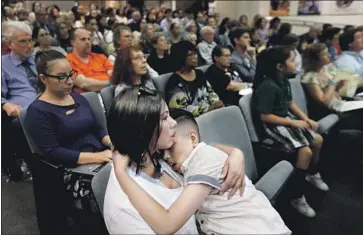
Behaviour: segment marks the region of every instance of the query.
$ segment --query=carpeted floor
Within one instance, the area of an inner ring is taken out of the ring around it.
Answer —
[[[306,234],[313,235],[319,235],[323,234],[336,235],[348,234],[351,235],[359,235],[363,234],[363,181],[361,170],[353,166],[349,169],[344,165],[345,171],[336,170],[324,175],[331,189],[328,193],[324,193],[312,187],[311,186],[306,194],[307,199],[311,205],[317,212],[317,217],[312,219],[306,218],[300,215],[292,209],[282,195],[277,203],[277,207],[289,228],[292,230],[294,235]],[[1,197],[2,211],[2,230],[1,234],[38,234],[33,194],[31,181],[16,183],[6,183],[2,176],[2,193]]]

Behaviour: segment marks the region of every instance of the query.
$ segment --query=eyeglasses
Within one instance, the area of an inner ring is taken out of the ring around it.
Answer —
[[[56,78],[61,83],[66,83],[68,80],[69,79],[75,80],[77,76],[77,71],[73,70],[67,75],[68,74],[60,75],[53,75],[45,73],[44,75],[48,77]]]
[[[31,39],[21,39],[23,40],[13,41],[15,42],[19,44],[19,45],[23,47],[33,43],[33,40]]]

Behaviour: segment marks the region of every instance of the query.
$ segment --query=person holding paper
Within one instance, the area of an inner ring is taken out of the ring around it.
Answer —
[[[327,48],[324,44],[319,43],[309,46],[305,51],[303,57],[303,65],[305,72],[301,80],[302,83],[306,89],[308,96],[311,100],[309,103],[310,114],[314,120],[318,120],[331,113],[340,113],[340,120],[337,128],[346,130],[349,129],[356,129],[363,130],[363,101],[344,101],[339,94],[340,90],[344,87],[347,81],[341,78],[342,74],[337,72],[335,76],[331,71],[325,67],[330,64],[330,55]],[[358,85],[362,86],[362,82]]]

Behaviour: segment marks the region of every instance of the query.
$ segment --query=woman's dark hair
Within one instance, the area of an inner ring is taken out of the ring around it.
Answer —
[[[122,84],[126,84],[128,86],[135,86],[135,84],[133,78],[134,74],[133,73],[133,68],[132,64],[131,51],[141,51],[141,48],[137,45],[133,45],[130,47],[123,48],[117,50],[116,61],[115,59],[114,69],[111,80],[111,84],[116,85]],[[149,75],[147,74],[142,76],[142,80],[143,82],[149,79],[150,79]]]
[[[114,16],[113,13],[113,9],[114,8],[110,7],[108,9],[107,7],[106,14],[108,17]]]
[[[231,20],[229,21],[228,21],[227,25],[227,29],[230,31],[234,29],[235,28],[241,27],[241,25],[239,21],[235,20]]]
[[[275,46],[277,47],[270,48],[263,51],[257,56],[257,60],[256,73],[253,83],[253,89],[255,89],[256,90],[266,77],[270,78],[271,79],[278,79],[278,73],[277,64],[281,64],[285,65],[291,54],[292,48],[287,46]]]
[[[333,40],[334,36],[338,34],[342,30],[339,28],[335,27],[331,27],[326,29],[322,32],[322,34],[320,38],[320,42],[322,43],[326,43],[327,40]]]
[[[75,6],[71,8],[72,13],[73,12],[75,19],[75,21],[77,21],[81,19],[81,17],[79,13],[78,12],[78,8],[79,7]]]
[[[321,53],[327,48],[325,44],[321,43],[315,43],[313,44],[308,46],[305,50],[303,54],[302,60],[302,64],[305,72],[318,72],[318,71],[321,67],[321,61],[320,63],[321,57]]]
[[[260,17],[262,18],[257,19],[255,23],[254,28],[259,29],[260,29],[260,28],[262,25],[263,20],[267,21],[266,20],[264,17]]]
[[[270,22],[269,29],[271,29],[275,28],[276,23],[277,24],[280,24],[281,23],[281,19],[278,17],[274,17]]]
[[[35,42],[34,47],[40,46],[39,45],[38,41],[37,43],[36,41],[38,38],[39,31],[42,29],[46,31],[47,33],[47,29],[43,26],[36,26],[38,27],[34,27],[32,33],[32,40],[35,41]]]
[[[36,67],[38,75],[43,74],[43,75],[49,73],[49,68],[51,63],[55,60],[62,59],[66,59],[65,55],[64,55],[58,51],[54,50],[51,50],[47,51],[40,51],[36,53],[35,57]],[[39,79],[38,79],[37,83],[38,91],[41,93],[45,91],[45,86],[43,82]]]
[[[115,148],[120,154],[128,155],[130,159],[130,164],[136,164],[136,172],[139,173],[143,166],[146,160],[145,153],[149,154],[152,161],[156,169],[154,173],[155,175],[160,174],[160,166],[159,161],[160,157],[157,153],[153,155],[150,151],[150,147],[155,148],[161,131],[160,128],[160,115],[162,111],[164,103],[161,95],[155,91],[152,91],[142,86],[135,86],[133,87],[124,89],[116,97],[113,101],[107,118],[107,125],[110,138]]]
[[[190,51],[197,52],[197,50],[194,44],[188,41],[186,41],[184,40],[174,44],[172,48],[171,49],[171,57],[174,67],[173,67],[176,71],[180,70],[184,67],[185,67],[187,56],[188,58],[188,52]]]
[[[51,7],[51,11],[50,12],[49,17],[51,20],[55,20],[57,18],[54,16],[53,9],[57,9],[58,11],[59,12],[60,12],[60,8],[56,5],[52,5]]]
[[[94,17],[89,15],[90,16],[86,16],[85,19],[85,25],[88,25],[89,24],[91,20],[96,20],[96,21],[98,20]]]
[[[282,23],[279,29],[278,34],[282,36],[286,35],[291,33],[292,29],[292,25],[289,23]]]
[[[328,29],[333,27],[333,25],[329,23],[324,23],[326,24],[323,24],[322,28],[322,32],[326,31]]]
[[[227,17],[223,19],[222,20],[220,24],[218,34],[220,35],[224,35],[226,33],[227,29],[227,25],[230,20],[231,19]]]

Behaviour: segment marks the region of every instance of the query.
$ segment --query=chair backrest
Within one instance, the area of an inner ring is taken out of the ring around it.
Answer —
[[[163,94],[165,94],[165,92],[166,86],[170,78],[173,73],[166,73],[168,74],[164,74],[157,77],[153,79],[156,89]]]
[[[196,119],[200,130],[201,140],[209,144],[222,144],[240,149],[244,153],[245,161],[245,172],[248,177],[252,180],[256,180],[258,177],[256,166],[255,159],[251,142],[247,128],[246,123],[242,114],[240,110],[237,106],[230,106],[228,107],[212,111],[202,115]]]
[[[297,104],[300,109],[307,114],[308,113],[307,104],[307,99],[304,90],[300,81],[300,79],[295,78],[289,80],[291,88],[293,102]]]
[[[254,125],[252,116],[251,105],[252,94],[249,94],[242,97],[239,102],[239,106],[241,110],[245,120],[247,124],[247,127],[251,141],[254,142],[259,142],[259,139],[256,131]]]
[[[205,73],[208,69],[210,66],[210,64],[202,66],[195,68],[198,69],[204,72]]]
[[[27,108],[22,108],[19,115],[19,119],[22,126],[23,131],[28,143],[32,153],[39,154],[41,154],[40,150],[38,148],[34,143],[31,136],[30,135],[27,131],[29,129],[26,124],[25,122],[25,118],[27,113]]]
[[[93,112],[98,123],[102,126],[106,128],[107,128],[106,118],[99,98],[97,93],[93,92],[85,92],[87,93],[82,93],[82,94],[87,100]]]
[[[111,163],[109,163],[103,167],[93,178],[91,184],[93,193],[97,202],[99,209],[103,216],[103,211],[104,199],[108,182],[108,181],[110,174],[112,168]]]
[[[105,88],[103,88],[100,92],[100,93],[102,100],[104,108],[105,108],[106,114],[108,113],[113,101],[115,92],[115,86],[109,86]]]

